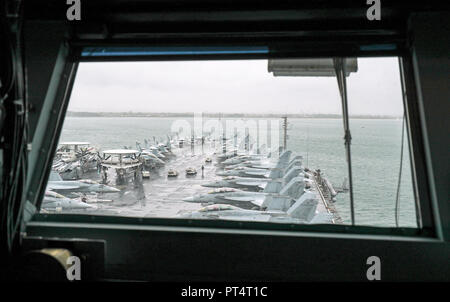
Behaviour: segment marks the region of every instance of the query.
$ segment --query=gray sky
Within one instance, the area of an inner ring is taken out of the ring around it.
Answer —
[[[341,113],[341,107],[336,78],[332,77],[275,77],[267,71],[267,60],[235,61],[132,62],[108,63],[80,63],[69,106],[70,111],[91,111],[114,112],[128,111],[141,112],[201,112],[252,113],[322,113],[326,114]],[[397,58],[358,59],[358,72],[351,74],[347,81],[350,114],[392,115],[401,116],[403,111],[398,63]]]

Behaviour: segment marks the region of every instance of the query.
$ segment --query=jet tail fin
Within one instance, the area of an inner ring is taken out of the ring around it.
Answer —
[[[261,145],[258,149],[257,147],[257,154],[263,154],[265,153],[267,148],[266,145],[267,144],[265,144]]]
[[[287,211],[291,206],[294,201],[294,200],[288,197],[284,196],[266,196],[263,202],[261,207],[267,209],[265,210],[274,211]]]
[[[283,168],[284,168],[288,165],[290,156],[291,156],[292,152],[293,151],[288,150],[286,151],[285,151],[281,154],[277,163],[276,168],[282,169]]]
[[[277,168],[272,168],[274,169],[271,169],[269,174],[268,177],[272,179],[281,178],[282,178],[282,170]]]
[[[291,155],[292,155],[292,151],[288,150],[285,151],[280,155],[279,160],[280,161],[287,163],[288,162]]]
[[[281,183],[277,181],[269,181],[264,188],[263,192],[266,193],[278,193],[281,189]]]
[[[302,171],[301,167],[297,166],[294,166],[288,171],[287,172],[283,177],[284,182],[287,183],[293,179],[294,177],[299,176]]]
[[[168,134],[167,137],[167,141],[166,145],[168,148],[170,152],[171,149],[171,140]]]
[[[63,180],[59,173],[56,173],[58,172],[52,170],[50,173],[49,180],[50,181],[61,181]]]
[[[291,197],[296,199],[300,197],[303,194],[305,185],[304,182],[304,178],[299,176],[292,178],[281,190],[279,194],[282,195],[287,195]]]
[[[285,168],[285,172],[286,171],[290,169],[294,166],[301,166],[302,164],[302,157],[300,156],[296,156],[291,160],[290,160],[288,164],[281,167],[279,168]]]
[[[318,204],[318,200],[314,194],[310,192],[306,192],[288,209],[287,214],[294,218],[300,219],[307,222],[311,221],[315,215],[315,212]]]

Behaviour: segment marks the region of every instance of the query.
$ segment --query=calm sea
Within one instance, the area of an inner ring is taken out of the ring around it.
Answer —
[[[395,202],[400,162],[401,135],[402,121],[391,119],[351,119],[350,124],[352,135],[352,159],[355,207],[355,220],[357,225],[390,226],[395,226]],[[313,118],[297,119],[288,119],[288,148],[304,156],[304,165],[314,169],[320,169],[334,185],[341,186],[347,174],[347,167],[343,137],[343,125],[341,119],[317,119]],[[157,138],[165,138],[170,132],[174,118],[106,117],[66,117],[60,141],[86,141],[102,149],[121,148],[125,146],[135,147],[136,140],[143,143],[144,139]],[[404,157],[400,197],[400,226],[416,227],[416,218],[412,185],[409,152],[405,141]],[[345,223],[350,223],[349,198],[348,192],[337,196],[336,207]]]

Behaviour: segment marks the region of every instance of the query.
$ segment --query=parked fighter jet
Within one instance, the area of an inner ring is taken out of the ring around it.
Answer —
[[[262,145],[259,149],[256,144],[253,144],[251,150],[247,151],[248,152],[239,151],[234,144],[228,142],[222,145],[222,149],[230,151],[217,155],[217,159],[218,163],[224,163],[224,161],[229,160],[228,165],[230,164],[231,159],[237,159],[234,163],[239,163],[243,160],[239,160],[240,156],[241,157],[254,157],[254,159],[258,159],[265,156],[263,151],[266,149],[266,145]],[[271,157],[271,153],[270,153],[265,157]],[[226,140],[230,140],[228,137]],[[218,140],[222,142],[222,139]]]
[[[252,177],[269,178],[272,172],[276,169],[278,169],[279,175],[280,178],[283,174],[283,171],[288,171],[294,166],[301,166],[302,163],[299,157],[295,157],[288,163],[285,161],[279,161],[274,168],[255,168],[243,166],[239,166],[232,169],[226,169],[222,171],[216,172],[216,175],[223,176],[233,176],[248,177]]]
[[[165,148],[164,149],[162,148],[164,145],[161,146],[161,150],[168,152],[166,154],[166,155],[161,152],[159,148],[157,146],[153,145],[150,144],[148,140],[144,139],[144,147],[141,146],[139,142],[136,142],[136,147],[141,153],[144,152],[147,154],[151,154],[155,155],[158,159],[162,160],[166,159],[167,155],[169,151]]]
[[[314,194],[306,191],[287,211],[273,210],[269,210],[263,211],[243,209],[232,205],[222,204],[216,204],[207,206],[197,211],[179,215],[181,218],[202,219],[215,219],[226,220],[249,221],[271,222],[288,223],[297,223],[302,224],[313,223],[317,223],[317,218],[315,221],[316,211],[318,201]],[[320,214],[320,222],[325,223],[324,216]]]
[[[217,161],[220,163],[230,158],[234,157],[238,155],[238,150],[234,148],[230,148],[231,150],[225,153],[223,153],[219,155],[217,155]]]
[[[281,162],[269,161],[253,161],[249,160],[251,161],[245,161],[238,164],[233,165],[225,166],[224,170],[229,170],[234,169],[240,167],[245,167],[261,169],[270,169],[275,168],[280,165],[278,164]],[[295,157],[290,160],[292,161],[286,161],[285,164],[293,163],[293,162],[297,163],[302,161],[302,156],[295,156]]]
[[[302,177],[296,177],[291,181],[278,192],[274,193],[269,193],[271,188],[268,185],[263,192],[251,192],[230,188],[222,188],[216,189],[206,194],[198,194],[191,197],[184,198],[183,201],[190,202],[222,204],[231,204],[246,209],[252,209],[256,207],[259,208],[271,210],[280,210],[287,211],[295,201],[294,198],[302,194],[304,190],[304,182]]]
[[[278,178],[279,174],[279,170],[272,170],[270,173],[268,178],[244,177],[229,176],[222,179],[204,184],[201,186],[208,187],[220,187],[241,188],[245,188],[258,191],[265,188],[268,183],[272,184],[269,189],[274,190],[278,189],[278,191],[272,191],[270,193],[279,192],[280,188],[287,183],[293,178],[299,175],[302,171],[301,167],[293,166],[282,178]]]
[[[41,209],[49,211],[65,210],[76,209],[96,209],[97,207],[78,200],[68,198],[62,195],[52,191],[46,191],[42,202]]]
[[[213,204],[205,207],[197,211],[192,212],[179,215],[180,218],[199,219],[215,219],[226,220],[255,221],[266,222],[271,221],[273,217],[286,218],[287,218],[290,222],[291,218],[287,216],[285,212],[279,211],[266,211],[250,210],[242,209],[238,207],[232,205],[224,204]]]
[[[244,156],[238,157],[238,160],[233,163],[234,158],[231,158],[227,163],[229,164],[223,168],[228,169],[235,168],[240,166],[256,168],[272,168],[280,164],[287,164],[289,161],[293,151],[286,150],[277,158],[273,157],[271,153],[267,156],[256,155],[248,156]]]
[[[81,192],[86,193],[90,192],[105,193],[111,193],[118,192],[121,190],[90,180],[86,179],[70,181],[65,181],[60,177],[58,173],[51,171],[50,177],[47,186],[47,190],[54,191],[60,193],[66,193]]]
[[[155,156],[154,152],[147,149],[143,149],[140,144],[136,141],[136,147],[139,152],[140,150],[140,154],[139,156],[143,159],[145,167],[161,167],[165,165],[165,162],[156,155]]]
[[[62,142],[57,150],[52,167],[52,169],[58,172],[64,180],[73,180],[80,179],[85,172],[92,171],[97,170],[97,161],[96,148],[90,146],[90,142]]]
[[[222,162],[222,165],[226,165],[225,166],[238,164],[245,161],[259,161],[266,160],[271,157],[269,157],[265,155],[259,154],[241,154],[243,155],[238,155],[227,159]]]
[[[204,187],[209,187],[218,188],[222,187],[237,188],[248,189],[256,191],[260,191],[260,190],[265,188],[269,182],[272,184],[279,184],[277,187],[281,186],[281,180],[275,180],[267,178],[266,179],[262,178],[256,178],[242,177],[230,176],[219,180],[203,184],[201,185]]]
[[[142,150],[140,154],[141,158],[144,160],[144,164],[146,165],[150,165],[156,167],[160,167],[165,165],[165,162],[157,157],[155,154],[147,150]]]
[[[221,176],[231,176],[250,177],[264,177],[270,173],[269,169],[259,169],[244,167],[235,167],[237,168],[226,170],[216,172],[216,175]]]

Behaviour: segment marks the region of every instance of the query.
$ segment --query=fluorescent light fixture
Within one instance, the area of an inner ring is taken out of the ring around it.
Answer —
[[[332,58],[315,58],[311,59],[268,59],[268,71],[273,73],[274,76],[311,77],[325,77],[336,76],[334,64]],[[357,58],[348,58],[345,60],[346,68],[346,77],[352,72],[357,72],[358,68],[357,62]]]

